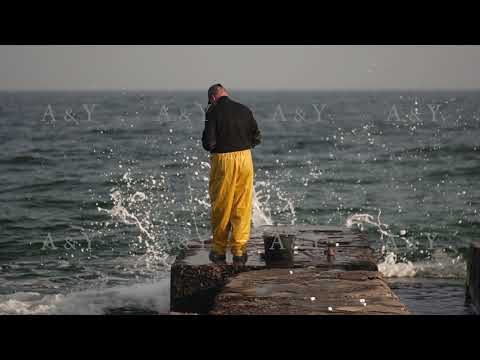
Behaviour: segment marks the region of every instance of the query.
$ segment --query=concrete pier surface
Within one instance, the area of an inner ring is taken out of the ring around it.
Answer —
[[[231,257],[227,256],[227,265],[216,265],[211,263],[208,258],[210,247],[209,242],[193,242],[177,258],[171,269],[171,312],[219,315],[302,315],[369,314],[398,315],[409,314],[408,309],[399,301],[379,272],[367,236],[356,230],[335,226],[297,225],[281,225],[277,226],[263,226],[252,232],[248,248],[249,258],[245,268],[236,271],[231,264]],[[295,236],[293,263],[288,267],[266,267],[263,235]],[[334,250],[335,256],[326,256]]]

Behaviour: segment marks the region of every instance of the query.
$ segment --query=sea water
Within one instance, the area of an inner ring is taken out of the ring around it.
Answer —
[[[0,314],[62,314],[169,313],[169,269],[180,249],[193,239],[208,239],[210,234],[208,186],[209,157],[200,144],[204,122],[205,94],[198,92],[2,92],[0,96]],[[480,208],[480,129],[480,92],[400,91],[376,92],[233,92],[231,97],[251,107],[262,133],[263,141],[253,152],[255,175],[254,227],[264,224],[321,224],[344,225],[364,230],[372,241],[380,270],[404,303],[416,314],[465,314],[471,311],[464,304],[465,253],[470,241],[478,239]]]

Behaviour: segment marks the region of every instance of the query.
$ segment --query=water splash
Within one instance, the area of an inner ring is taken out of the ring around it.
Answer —
[[[350,229],[353,225],[357,225],[361,231],[365,231],[364,230],[363,224],[369,224],[374,225],[377,229],[381,236],[381,241],[385,237],[389,237],[394,238],[399,236],[394,234],[388,230],[390,225],[384,223],[380,220],[381,212],[381,208],[377,216],[377,221],[375,221],[373,216],[369,214],[354,214],[348,217],[345,225]]]
[[[264,206],[269,199],[265,200],[261,190],[257,191],[255,187],[254,189],[253,212],[252,219],[253,217],[253,226],[258,227],[264,225],[272,225],[273,223],[271,217],[269,213],[269,209],[265,209]]]
[[[385,239],[391,239],[396,250],[396,244],[394,239],[400,237],[400,236],[392,233],[389,229],[389,225],[384,223],[380,219],[381,213],[381,209],[379,209],[376,222],[372,215],[368,214],[354,214],[348,217],[344,225],[348,228],[352,228],[355,224],[362,232],[365,230],[364,225],[366,224],[373,225],[376,229],[380,235],[380,239],[382,242],[382,246],[381,251],[382,255],[385,255],[387,245]]]
[[[145,227],[140,220],[136,216],[132,214],[124,207],[123,202],[122,193],[118,190],[114,190],[111,194],[111,198],[113,202],[113,206],[111,210],[98,207],[98,212],[105,212],[111,216],[113,220],[129,225],[136,225],[142,233],[144,233],[150,240],[154,240],[155,238]],[[138,201],[145,200],[146,196],[143,192],[137,192],[127,200],[132,204]],[[147,222],[147,227],[151,226],[151,224]]]
[[[453,257],[448,255],[445,249],[433,249],[430,258],[424,260],[410,261],[404,256],[399,256],[400,250],[394,239],[399,239],[403,241],[403,245],[407,248],[413,247],[413,241],[406,236],[408,230],[402,229],[399,235],[395,234],[390,230],[390,226],[382,222],[380,218],[381,211],[380,209],[376,220],[371,214],[354,214],[348,217],[345,222],[345,226],[349,228],[354,226],[358,226],[361,232],[365,231],[365,225],[372,225],[380,235],[380,240],[382,241],[380,261],[378,265],[379,271],[386,277],[422,277],[445,278],[464,278],[466,271],[466,262],[460,254]],[[389,243],[389,239],[393,246],[388,248]],[[425,252],[422,249],[421,253]]]
[[[381,273],[386,277],[415,277],[417,274],[417,270],[415,266],[414,266],[412,262],[408,261],[406,263],[402,262],[398,262],[398,257],[395,253],[391,252],[385,256],[384,261],[378,264],[378,268]]]
[[[295,200],[274,181],[267,179],[268,180],[256,181],[254,187],[254,193],[253,216],[254,226],[271,225],[275,222],[288,222],[293,225],[296,223],[295,202],[300,200]]]
[[[123,174],[117,186],[111,189],[110,198],[113,203],[112,208],[108,209],[97,206],[98,211],[109,215],[110,220],[103,223],[100,226],[105,229],[111,228],[115,238],[122,236],[116,232],[123,225],[133,226],[138,229],[138,235],[135,237],[129,237],[129,242],[131,250],[131,255],[136,255],[139,262],[143,262],[146,266],[146,270],[155,272],[160,267],[169,267],[173,260],[168,251],[168,243],[165,241],[167,232],[165,231],[164,224],[154,221],[154,218],[160,209],[159,205],[172,201],[168,196],[166,198],[162,193],[167,189],[166,182],[166,177],[162,175],[146,177],[132,175],[131,168]],[[160,191],[160,201],[156,196]],[[138,256],[138,251],[142,251],[144,253]]]
[[[404,262],[399,261],[397,255],[391,251],[385,258],[384,261],[378,264],[379,271],[387,278],[412,277],[435,278],[464,278],[466,271],[466,264],[463,258],[459,255],[453,258],[446,254],[445,249],[436,249],[433,254],[431,260],[412,262],[408,261]]]

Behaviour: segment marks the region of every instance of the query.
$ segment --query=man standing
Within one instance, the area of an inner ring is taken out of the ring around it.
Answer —
[[[247,245],[250,235],[253,200],[253,181],[254,173],[251,149],[261,143],[261,135],[256,122],[250,109],[243,105],[230,99],[228,92],[220,83],[210,87],[208,91],[208,102],[210,106],[206,112],[205,128],[202,137],[203,148],[211,153],[210,160],[211,168],[210,172],[209,193],[211,203],[212,247],[209,258],[213,262],[219,264],[226,264],[226,252],[228,244],[228,235],[231,230],[231,248],[234,266],[244,266],[247,260]]]

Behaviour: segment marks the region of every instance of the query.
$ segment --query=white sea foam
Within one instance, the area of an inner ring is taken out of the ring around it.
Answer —
[[[417,270],[415,266],[412,262],[407,262],[405,263],[401,262],[397,262],[397,255],[391,251],[385,258],[385,260],[379,264],[378,263],[378,268],[381,273],[386,277],[415,277],[417,274]]]
[[[66,294],[43,295],[36,292],[22,292],[5,295],[0,295],[0,314],[7,315],[37,314],[82,315],[101,315],[107,313],[112,309],[125,308],[134,308],[140,311],[152,311],[164,314],[168,313],[170,308],[169,299],[169,295],[170,279],[163,279],[159,281],[142,283],[126,286],[121,286],[97,290],[88,290]]]
[[[385,257],[384,261],[378,264],[379,271],[387,278],[413,277],[436,278],[464,278],[466,270],[466,262],[459,256],[453,258],[449,256],[439,248],[434,253],[431,260],[420,261],[416,262],[399,262],[396,255],[392,252]]]
[[[399,236],[389,230],[389,225],[382,222],[380,218],[381,212],[380,209],[376,220],[371,214],[353,214],[347,218],[345,224],[349,229],[355,225],[359,227],[361,231],[365,231],[365,225],[369,225],[374,226],[380,235],[380,239],[382,242],[381,252],[383,256],[383,260],[378,265],[379,270],[386,278],[395,277],[421,277],[444,278],[464,278],[466,270],[466,264],[464,260],[461,256],[451,257],[442,249],[435,249],[432,254],[431,258],[427,260],[412,262],[404,259],[400,260],[396,252],[397,248],[394,239],[396,238],[405,242],[407,246],[412,244],[406,236],[408,230],[402,229]],[[387,240],[393,241],[393,248],[387,249]]]

